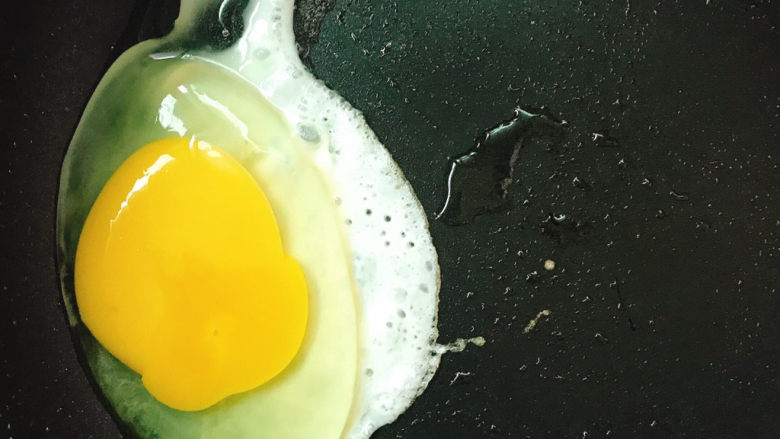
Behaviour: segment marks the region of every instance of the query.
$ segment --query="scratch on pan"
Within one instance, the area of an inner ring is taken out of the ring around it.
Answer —
[[[523,332],[525,334],[531,331],[536,325],[541,317],[545,316],[545,317],[550,315],[551,311],[547,309],[545,309],[537,313],[537,314],[535,318],[531,319],[524,329]]]

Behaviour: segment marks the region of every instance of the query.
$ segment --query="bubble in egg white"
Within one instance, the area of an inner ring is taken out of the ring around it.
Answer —
[[[253,53],[253,58],[256,60],[262,60],[268,57],[270,53],[268,49],[262,47],[256,48]]]
[[[319,141],[320,137],[318,131],[314,127],[310,125],[305,125],[303,124],[298,126],[298,134],[301,139],[306,141],[315,143]]]

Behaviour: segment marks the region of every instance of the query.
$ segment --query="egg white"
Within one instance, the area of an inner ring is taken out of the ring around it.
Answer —
[[[224,148],[241,161],[260,182],[278,218],[285,248],[316,278],[328,278],[328,272],[351,273],[356,293],[352,319],[345,313],[344,328],[308,336],[301,357],[318,347],[351,348],[332,334],[349,334],[348,325],[356,327],[357,360],[344,366],[353,376],[355,394],[347,415],[331,414],[322,406],[321,419],[346,417],[340,436],[352,439],[367,438],[378,428],[396,419],[422,393],[439,365],[442,348],[436,345],[439,266],[423,209],[398,166],[367,125],[361,114],[307,71],[298,58],[292,27],[293,0],[251,0],[244,14],[245,32],[237,43],[225,50],[167,51],[185,38],[209,0],[183,0],[180,15],[171,34],[162,40],[145,42],[125,53],[108,72],[84,113],[93,115],[80,124],[62,170],[58,226],[61,254],[70,255],[80,218],[112,171],[135,149],[163,135],[193,136]],[[246,404],[247,396],[227,400],[212,410],[215,416],[151,410],[127,394],[144,401],[136,377],[87,337],[84,348],[96,379],[113,405],[123,400],[119,414],[129,425],[143,419],[142,435],[221,437],[254,437],[242,425],[262,422],[263,414]],[[101,106],[125,105],[141,119],[153,118],[154,127],[147,130],[131,124],[100,119]],[[236,78],[211,85],[209,78],[187,79],[206,64]],[[155,79],[143,92],[121,89],[122,78],[111,72],[136,74],[136,79]],[[296,399],[306,391],[302,388],[279,394],[293,419],[306,420],[306,413],[296,414]],[[88,131],[96,124],[111,128],[116,139],[134,139],[103,148],[106,138]],[[312,375],[309,385],[312,391],[329,392],[326,366],[320,375]],[[248,84],[273,106],[272,111],[249,94],[236,92]],[[284,373],[269,386],[260,386],[254,394],[284,386]],[[78,325],[76,306],[65,297],[72,325]],[[268,433],[271,438],[295,437],[295,424],[283,433]],[[183,67],[159,73],[155,67],[169,61]],[[346,289],[344,276],[322,283]],[[73,175],[92,163],[101,163],[84,176]],[[331,236],[316,250],[318,232]],[[317,260],[335,264],[341,259],[345,268],[341,271]],[[346,302],[326,304],[335,314]],[[68,273],[63,269],[63,291],[68,289]],[[106,90],[122,90],[122,94],[107,95]],[[244,81],[236,90],[229,86]]]

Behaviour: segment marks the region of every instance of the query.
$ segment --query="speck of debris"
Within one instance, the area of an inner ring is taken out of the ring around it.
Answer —
[[[524,329],[523,332],[525,334],[531,331],[537,324],[540,318],[544,316],[549,316],[551,313],[551,311],[547,309],[541,311],[537,314],[535,318],[531,319]]]

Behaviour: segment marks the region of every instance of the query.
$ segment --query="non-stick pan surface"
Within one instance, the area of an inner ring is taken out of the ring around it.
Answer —
[[[375,438],[594,438],[780,438],[780,145],[778,137],[780,47],[777,2],[737,0],[639,2],[547,1],[340,1],[301,4],[297,33],[311,71],[363,112],[366,119],[403,169],[428,214],[442,269],[439,321],[440,342],[482,335],[487,345],[446,356],[428,389],[398,421],[376,433]],[[164,31],[176,13],[169,3],[122,0],[40,1],[5,4],[2,28],[2,114],[0,334],[0,438],[117,438],[120,432],[92,389],[79,362],[67,327],[56,279],[53,232],[58,176],[62,158],[84,105],[106,67],[129,44]],[[542,112],[564,123],[561,139],[528,138],[521,148],[504,204],[455,226],[433,217],[445,202],[447,161],[470,149],[485,131],[511,117],[516,107]],[[527,324],[543,310],[551,312],[526,333]],[[307,7],[325,5],[323,18]],[[551,272],[542,266],[548,259],[556,262]]]

